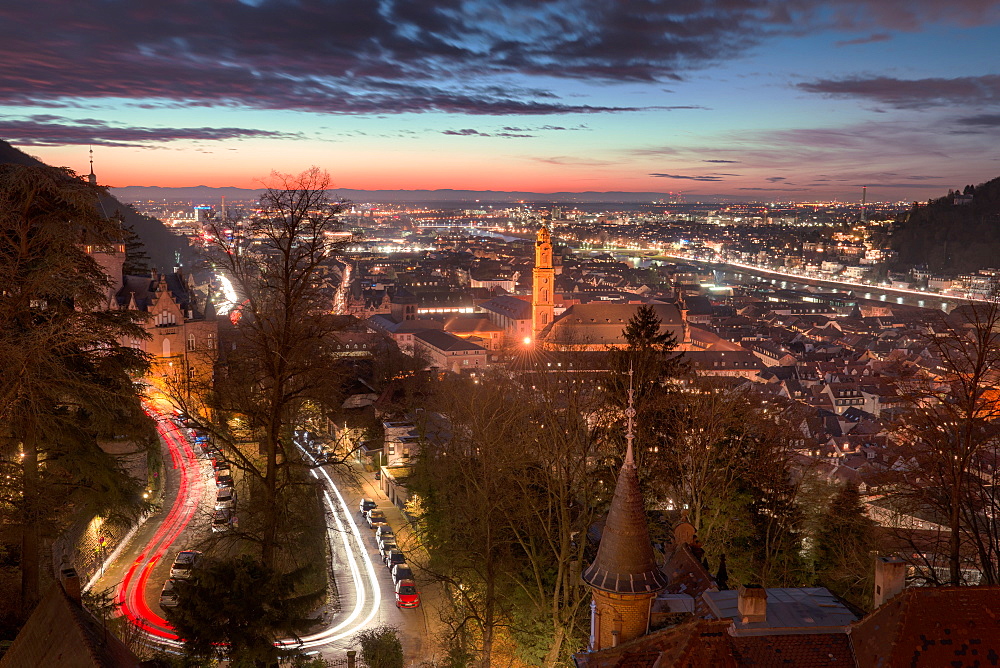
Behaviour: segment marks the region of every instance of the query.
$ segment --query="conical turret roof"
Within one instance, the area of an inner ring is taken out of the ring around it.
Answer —
[[[655,592],[665,588],[668,578],[656,565],[649,534],[644,502],[640,489],[633,451],[635,409],[633,405],[632,370],[630,369],[629,405],[625,413],[628,420],[626,437],[627,447],[624,463],[620,472],[596,558],[583,574],[582,579],[591,586],[605,591],[623,594]]]
[[[583,574],[583,580],[592,587],[606,591],[618,593],[642,593],[659,591],[667,585],[667,577],[656,565],[649,534],[644,505],[635,464],[628,455],[619,476],[596,558]]]

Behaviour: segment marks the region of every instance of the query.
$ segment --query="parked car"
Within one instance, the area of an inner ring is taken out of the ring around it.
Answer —
[[[392,529],[387,525],[383,525],[385,526],[381,526],[376,530],[375,535],[376,542],[380,542],[386,537],[395,539],[395,535]]]
[[[366,498],[362,498],[359,505],[359,511],[362,516],[367,516],[368,511],[372,510],[377,508],[377,503],[373,500]]]
[[[395,547],[397,544],[395,536],[389,535],[376,540],[376,544],[380,551],[384,550],[384,545],[391,545]]]
[[[160,606],[165,608],[168,607],[174,607],[178,605],[178,600],[176,588],[176,580],[172,578],[166,581],[162,590],[160,598]]]
[[[397,608],[417,608],[420,604],[419,593],[413,580],[404,579],[397,582],[395,586],[395,595]]]
[[[214,458],[212,464],[216,476],[231,476],[231,471],[229,462],[220,457],[218,458]]]
[[[366,518],[369,528],[376,529],[381,525],[387,525],[387,521],[384,512],[378,509],[372,509],[366,514]]]
[[[223,488],[227,487],[232,488],[234,485],[233,478],[229,475],[217,475],[215,479],[217,488]]]
[[[410,566],[406,563],[400,563],[392,567],[392,576],[394,585],[402,580],[413,580],[414,578],[413,572]]]
[[[405,563],[405,555],[398,549],[391,549],[385,554],[384,560],[387,567],[391,570],[397,564]]]
[[[226,509],[215,511],[212,523],[212,532],[227,532],[238,523],[237,522],[235,514],[232,510]]]
[[[387,540],[379,543],[379,549],[381,557],[384,562],[388,555],[391,550],[397,550],[398,552],[398,547],[394,540]]]
[[[232,509],[235,507],[236,497],[235,489],[231,487],[226,487],[217,489],[217,495],[215,505],[215,510],[221,510]]]
[[[170,578],[179,579],[188,579],[200,559],[202,552],[194,550],[184,550],[179,553],[175,559],[170,571]]]

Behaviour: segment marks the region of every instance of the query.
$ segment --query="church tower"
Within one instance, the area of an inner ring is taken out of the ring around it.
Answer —
[[[88,182],[92,185],[97,185],[97,179],[93,169],[93,151],[92,146],[89,151],[90,157],[90,172],[88,175]]]
[[[542,331],[552,322],[554,315],[554,274],[551,237],[548,228],[543,224],[537,232],[535,247],[535,265],[533,271],[532,306],[532,343],[538,342]]]
[[[648,529],[643,498],[641,493],[633,451],[635,410],[633,406],[632,371],[630,370],[629,404],[626,411],[628,431],[626,435],[627,447],[624,463],[620,472],[596,558],[581,577],[592,590],[590,652],[613,647],[646,634],[648,630],[652,603],[656,596],[667,584],[667,577],[656,565]]]

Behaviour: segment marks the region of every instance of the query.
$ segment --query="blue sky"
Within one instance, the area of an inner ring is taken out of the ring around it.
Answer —
[[[366,189],[454,188],[483,190],[683,192],[688,199],[727,197],[785,200],[856,199],[863,184],[877,200],[922,199],[998,176],[1000,122],[1000,1],[844,0],[829,4],[810,0],[637,0],[460,0],[280,1],[195,0],[68,3],[58,0],[7,0],[0,13],[0,137],[47,161],[86,171],[87,148],[93,144],[99,176],[106,185],[257,185],[272,170],[295,173],[313,164],[328,170],[340,187]]]

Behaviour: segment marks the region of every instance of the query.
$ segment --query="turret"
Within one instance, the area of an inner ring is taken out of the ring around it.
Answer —
[[[633,450],[635,410],[633,404],[632,373],[630,369],[629,405],[626,411],[627,423],[627,448],[595,561],[583,572],[582,579],[592,589],[590,650],[595,651],[615,646],[648,633],[651,605],[656,596],[667,584],[667,577],[656,564],[648,529],[643,498],[640,490]]]

